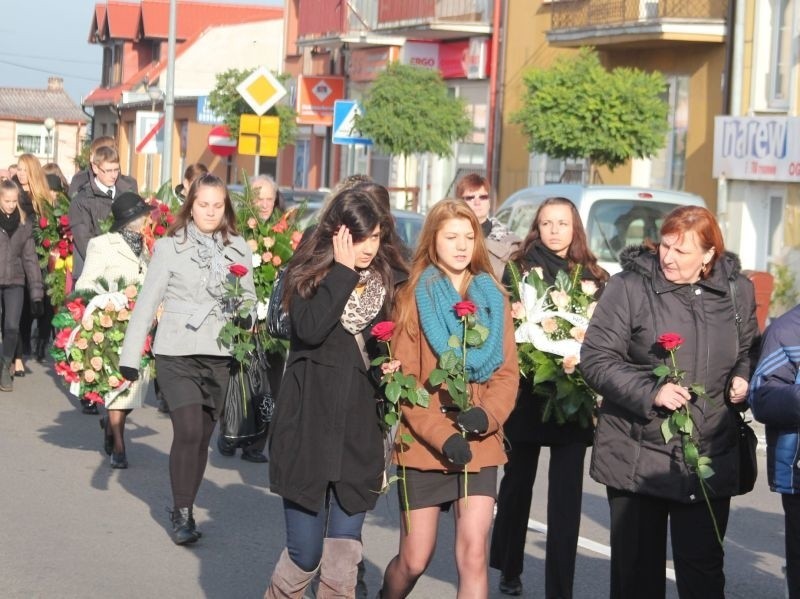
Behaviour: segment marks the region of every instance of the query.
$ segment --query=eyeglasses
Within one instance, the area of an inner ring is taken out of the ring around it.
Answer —
[[[461,197],[465,201],[472,201],[477,199],[480,200],[484,201],[489,200],[490,196],[488,194],[484,194],[476,195],[478,194],[474,194],[470,195],[465,195]]]
[[[105,169],[99,166],[100,165],[95,165],[96,167],[101,173],[110,175],[111,174],[119,174],[121,169],[119,167],[117,168]]]

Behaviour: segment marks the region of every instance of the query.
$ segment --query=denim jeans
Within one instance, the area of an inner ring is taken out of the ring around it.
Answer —
[[[315,570],[321,561],[324,538],[332,538],[360,540],[362,528],[366,512],[360,512],[349,516],[341,507],[332,488],[329,487],[323,508],[318,512],[312,512],[287,499],[283,500],[288,552],[293,562],[304,571],[309,572]]]

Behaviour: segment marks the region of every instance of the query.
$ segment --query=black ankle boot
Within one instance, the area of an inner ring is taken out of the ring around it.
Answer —
[[[171,515],[172,527],[173,531],[172,534],[173,542],[178,545],[188,544],[196,542],[199,537],[195,529],[194,520],[192,514],[192,508],[174,508]]]
[[[41,338],[37,340],[36,349],[36,360],[38,363],[42,363],[45,361],[45,357],[48,344],[48,339]]]

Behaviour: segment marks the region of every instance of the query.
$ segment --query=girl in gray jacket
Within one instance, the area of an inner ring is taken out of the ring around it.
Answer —
[[[199,537],[192,514],[193,504],[204,474],[207,461],[209,441],[222,410],[229,379],[230,351],[217,340],[225,323],[234,317],[226,301],[225,286],[233,281],[234,273],[246,270],[239,283],[243,301],[255,300],[251,251],[236,231],[234,210],[224,182],[215,175],[206,174],[194,181],[168,235],[157,241],[143,285],[129,324],[120,359],[120,372],[128,380],[137,380],[140,357],[158,309],[162,310],[153,346],[159,385],[168,406],[174,434],[170,454],[170,475],[174,506],[172,514],[173,540],[176,544],[194,543]]]

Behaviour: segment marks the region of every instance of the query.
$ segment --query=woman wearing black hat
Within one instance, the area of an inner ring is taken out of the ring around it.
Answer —
[[[116,285],[120,291],[130,284],[139,285],[143,282],[149,257],[141,230],[152,209],[140,196],[132,192],[125,192],[115,198],[112,205],[113,224],[109,233],[90,239],[87,248],[86,260],[81,275],[76,284],[76,290],[106,292],[97,282],[103,278],[112,288]],[[142,407],[149,381],[143,376],[140,380],[133,382],[127,392],[106,400],[107,416],[100,419],[104,432],[104,446],[106,453],[111,454],[111,468],[128,468],[124,440],[124,426],[127,415],[135,408]]]

